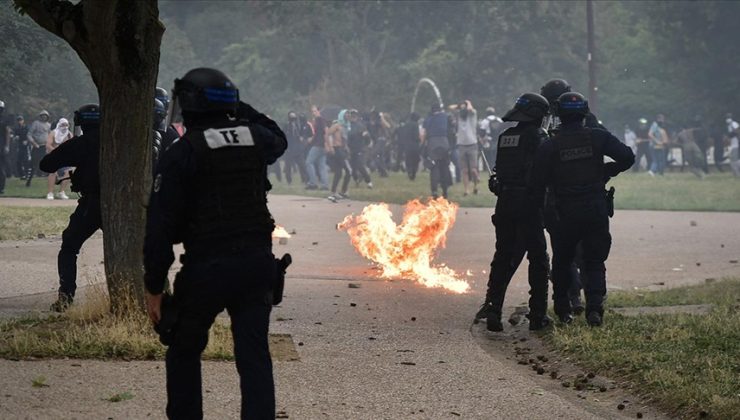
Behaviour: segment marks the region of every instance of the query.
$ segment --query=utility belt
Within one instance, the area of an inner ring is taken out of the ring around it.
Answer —
[[[185,244],[185,254],[181,255],[180,260],[182,264],[197,262],[217,257],[224,257],[237,256],[245,252],[252,250],[271,246],[272,242],[271,233],[265,232],[248,232],[239,234],[238,238],[226,239],[213,238],[213,239],[197,241],[197,244]]]

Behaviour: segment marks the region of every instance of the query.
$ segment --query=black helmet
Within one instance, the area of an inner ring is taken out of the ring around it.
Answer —
[[[553,106],[557,100],[562,94],[567,92],[571,92],[571,88],[567,81],[560,79],[550,79],[541,89],[541,95],[547,99],[551,106]]]
[[[589,109],[588,102],[583,95],[577,92],[566,92],[557,99],[557,107],[558,115],[562,120],[564,117],[575,116],[580,116],[582,117],[589,113]]]
[[[175,84],[173,95],[182,111],[186,112],[201,113],[223,112],[228,113],[236,112],[239,102],[239,95],[238,90],[230,79],[219,70],[207,68],[197,68],[190,71],[181,79],[175,79]]]
[[[159,100],[164,105],[165,109],[169,106],[169,96],[168,91],[161,87],[156,87],[155,94],[155,98]]]
[[[503,121],[507,121],[527,122],[540,120],[548,113],[549,107],[548,101],[541,95],[534,93],[526,93],[518,98],[513,108],[506,113],[502,118]]]
[[[167,113],[165,106],[161,100],[154,98],[154,123],[155,127],[159,127],[166,117]]]
[[[80,107],[74,114],[74,123],[76,126],[95,125],[100,125],[101,112],[100,108],[98,104],[87,104]]]

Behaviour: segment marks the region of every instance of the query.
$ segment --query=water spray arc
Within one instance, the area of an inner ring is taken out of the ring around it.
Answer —
[[[421,78],[417,83],[412,99],[410,112],[412,113],[415,112],[416,102],[417,96],[422,85],[427,84],[432,88],[435,94],[439,104],[440,108],[444,107],[443,101],[439,90],[433,80],[426,78]]]

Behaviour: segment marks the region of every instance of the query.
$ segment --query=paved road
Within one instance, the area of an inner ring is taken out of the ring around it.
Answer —
[[[345,234],[333,228],[347,213],[359,212],[366,203],[351,202],[334,204],[326,200],[289,196],[272,196],[269,204],[278,223],[298,233],[285,245],[275,245],[275,253],[292,252],[295,263],[290,270],[284,303],[273,311],[272,332],[291,334],[301,357],[299,362],[276,362],[278,408],[297,419],[332,418],[372,419],[387,418],[450,418],[575,419],[633,417],[634,413],[621,413],[589,396],[588,402],[543,383],[531,370],[483,347],[471,332],[471,319],[484,293],[494,237],[488,209],[461,209],[445,249],[437,259],[460,271],[473,270],[471,294],[457,295],[439,289],[427,289],[405,280],[387,281],[375,279],[376,271],[352,249]],[[164,369],[161,362],[0,361],[0,418],[162,418]],[[613,221],[614,245],[608,268],[611,288],[664,287],[700,282],[706,278],[740,274],[737,261],[740,248],[740,214],[670,212],[618,211]],[[55,286],[55,256],[60,240],[56,239],[0,243],[0,312],[16,312],[46,306]],[[237,378],[233,363],[204,363],[205,408],[209,418],[234,418],[239,406]],[[89,241],[81,255],[83,281],[96,282],[101,269],[101,239]],[[525,268],[518,271],[506,304],[515,305],[526,300]],[[135,399],[114,404],[101,399],[128,390]],[[31,388],[31,380],[40,374],[47,377],[48,388]],[[361,288],[348,288],[349,282],[359,284]]]

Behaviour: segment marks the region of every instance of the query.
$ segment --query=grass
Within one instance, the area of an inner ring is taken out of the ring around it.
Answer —
[[[619,209],[706,211],[740,211],[740,181],[734,178],[728,173],[712,173],[702,180],[689,173],[671,172],[662,177],[651,178],[644,172],[635,174],[628,171],[613,179],[610,184],[617,189],[615,206]],[[428,172],[419,173],[415,181],[411,181],[402,173],[391,172],[389,178],[381,178],[374,173],[372,179],[375,188],[367,189],[363,183],[357,186],[351,181],[349,193],[352,198],[363,201],[383,201],[391,203],[402,204],[413,198],[430,196],[430,186]],[[450,187],[449,198],[464,207],[487,207],[492,208],[495,204],[495,196],[487,190],[487,176],[482,172],[478,195],[463,196],[463,188],[461,182]],[[43,198],[46,194],[46,180],[33,181],[31,188],[26,188],[21,180],[14,178],[7,181],[5,197]],[[273,185],[272,193],[300,195],[325,198],[329,195],[329,191],[307,191],[295,178],[292,186],[279,181],[271,173],[270,178]]]
[[[740,211],[740,182],[727,173],[719,174],[713,173],[701,181],[689,173],[669,173],[662,177],[651,178],[645,173],[634,173],[629,172],[614,178],[611,183],[617,189],[615,205],[618,209],[717,211]],[[374,189],[367,189],[363,182],[357,187],[353,180],[350,185],[349,195],[354,199],[365,201],[381,201],[402,204],[411,199],[430,195],[430,186],[428,173],[420,173],[415,181],[410,181],[404,174],[391,172],[388,178],[373,177]],[[479,195],[463,196],[463,188],[461,183],[453,185],[449,191],[449,198],[464,207],[487,207],[492,208],[495,204],[495,196],[487,190],[487,175],[482,175],[483,182],[479,184]],[[278,182],[273,173],[269,176],[273,185],[273,194],[291,194],[325,198],[330,194],[326,191],[306,191],[301,184],[294,181],[293,185]]]
[[[74,211],[74,207],[30,207],[0,206],[0,240],[14,240],[38,238],[40,233],[45,236],[60,235],[67,225],[70,214]]]
[[[563,353],[573,357],[578,363],[605,376],[625,381],[638,393],[651,400],[673,416],[684,418],[705,417],[727,419],[740,419],[740,279],[732,279],[711,284],[646,293],[610,293],[609,306],[673,305],[680,304],[714,304],[713,310],[707,315],[649,315],[628,317],[608,312],[602,328],[588,328],[582,319],[567,328],[556,328],[544,337],[550,344]]]
[[[34,177],[30,187],[25,187],[25,182],[17,178],[10,178],[6,180],[5,194],[2,196],[9,197],[32,198],[46,198],[48,186],[47,176],[41,177]],[[69,195],[70,199],[76,199],[77,197],[75,193],[71,193],[68,186],[65,192]],[[55,192],[59,191],[59,186],[55,186]]]
[[[82,304],[74,304],[64,315],[40,316],[29,316],[21,318],[0,321],[0,357],[7,359],[51,358],[148,360],[163,359],[166,349],[159,341],[146,315],[142,312],[135,311],[126,316],[112,316],[108,310],[108,298],[102,285],[92,285]],[[218,320],[210,330],[208,346],[202,355],[204,360],[234,360],[232,336],[229,326]],[[290,340],[290,346],[286,346],[286,337],[278,335],[270,337],[271,348],[274,360],[295,360],[297,356]]]

